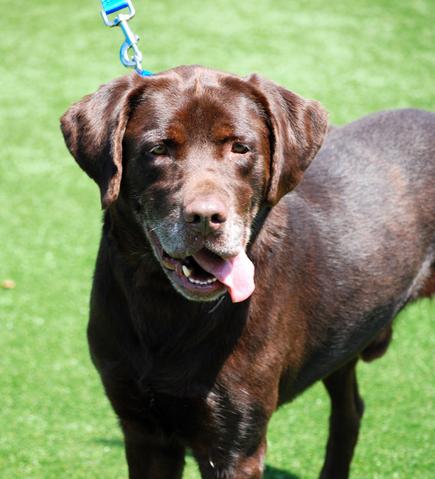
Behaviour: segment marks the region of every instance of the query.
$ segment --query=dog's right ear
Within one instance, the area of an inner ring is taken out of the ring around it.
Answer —
[[[80,166],[100,187],[102,207],[106,208],[118,198],[122,174],[122,141],[135,98],[142,92],[143,82],[141,83],[142,87],[138,87],[138,75],[128,75],[104,85],[95,93],[87,96],[77,103],[70,107],[61,119],[61,127],[67,147]]]

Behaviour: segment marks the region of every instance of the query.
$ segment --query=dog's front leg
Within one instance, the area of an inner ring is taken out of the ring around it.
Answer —
[[[202,479],[262,479],[265,463],[266,441],[264,437],[258,446],[255,450],[244,453],[237,451],[227,451],[226,453],[218,452],[212,452],[208,457],[195,455],[201,472]]]
[[[177,444],[164,444],[157,441],[151,441],[149,437],[144,436],[140,431],[136,429],[135,425],[129,422],[121,421],[122,428],[124,433],[126,458],[128,463],[129,479],[181,479],[183,474],[185,452],[184,448]]]

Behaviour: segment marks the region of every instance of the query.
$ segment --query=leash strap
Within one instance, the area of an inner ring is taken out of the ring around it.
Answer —
[[[138,46],[139,36],[135,35],[129,26],[128,21],[135,16],[135,10],[131,0],[101,0],[102,10],[101,15],[106,26],[111,27],[119,26],[125,36],[125,40],[120,49],[120,60],[123,65],[128,68],[134,68],[137,73],[141,76],[151,76],[152,73],[143,69],[142,64],[143,56]],[[112,14],[117,14],[114,18]],[[132,51],[130,56],[130,49]]]

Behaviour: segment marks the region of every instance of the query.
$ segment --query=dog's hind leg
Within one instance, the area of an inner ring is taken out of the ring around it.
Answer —
[[[364,404],[359,394],[356,375],[356,366],[357,360],[355,359],[330,375],[323,380],[331,401],[331,409],[329,435],[327,444],[325,461],[320,475],[320,479],[347,479],[349,475],[350,466],[355,446],[357,442],[360,424],[364,409]]]

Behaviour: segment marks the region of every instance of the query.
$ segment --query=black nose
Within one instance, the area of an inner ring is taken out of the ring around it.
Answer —
[[[200,198],[195,198],[186,205],[184,209],[184,218],[189,227],[205,235],[218,231],[226,221],[228,212],[225,203],[217,197],[202,197]]]

